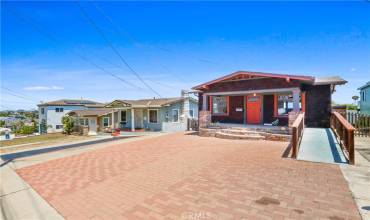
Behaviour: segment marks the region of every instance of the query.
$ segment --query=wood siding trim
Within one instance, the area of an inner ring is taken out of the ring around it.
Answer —
[[[277,117],[278,115],[278,95],[276,94],[274,94],[274,117]]]
[[[218,92],[205,92],[204,94],[211,96],[212,95],[245,95],[252,94],[257,93],[255,94],[274,93],[287,92],[291,92],[294,90],[300,90],[300,88],[298,87],[292,87],[290,88],[281,88],[271,89],[253,90],[236,91]]]
[[[302,110],[300,111],[305,112],[306,106],[306,94],[307,93],[303,92],[301,94],[301,108]]]

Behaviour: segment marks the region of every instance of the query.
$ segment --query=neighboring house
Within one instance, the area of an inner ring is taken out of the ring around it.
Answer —
[[[293,120],[296,112],[305,112],[305,122],[307,126],[316,127],[329,127],[330,123],[331,110],[331,95],[335,90],[336,85],[344,84],[347,82],[339,77],[334,77],[318,78],[311,76],[291,75],[243,71],[239,71],[194,87],[193,88],[199,95],[199,107],[200,115],[199,124],[216,123],[259,124],[270,124],[278,120],[278,125],[285,126]]]
[[[188,118],[198,119],[198,101],[185,95],[181,97],[171,98],[158,98],[134,100],[116,100],[106,105],[104,109],[96,110],[76,110],[69,113],[69,115],[76,117],[78,122],[82,125],[88,127],[88,134],[93,135],[99,132],[110,132],[117,128],[128,131],[144,130],[147,131],[163,131],[167,132],[176,131],[183,131],[187,129]]]
[[[63,126],[61,121],[63,116],[64,116],[68,113],[73,110],[77,110],[96,109],[104,107],[104,104],[89,100],[85,100],[81,99],[77,100],[69,99],[61,99],[63,100],[52,101],[44,103],[38,105],[39,117],[39,127],[42,123],[46,123],[47,129],[47,133],[62,132],[63,130]],[[40,130],[41,132],[41,127]]]
[[[370,81],[363,86],[357,89],[360,90],[360,103],[359,101],[360,111],[361,113],[370,114]]]

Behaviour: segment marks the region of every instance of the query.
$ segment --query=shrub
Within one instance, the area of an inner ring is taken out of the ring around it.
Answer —
[[[18,133],[26,135],[33,134],[35,131],[35,127],[33,126],[29,126],[25,125],[20,128],[20,132]]]
[[[65,133],[67,134],[71,134],[73,132],[74,124],[74,119],[72,117],[68,116],[64,116],[62,119],[63,128]]]

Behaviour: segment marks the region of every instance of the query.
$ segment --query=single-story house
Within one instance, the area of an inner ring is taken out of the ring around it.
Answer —
[[[110,132],[117,128],[127,131],[163,131],[167,132],[176,131],[183,131],[187,129],[189,118],[198,119],[198,102],[197,100],[187,96],[181,96],[183,97],[167,98],[139,99],[140,100],[116,100],[106,105],[103,109],[89,110],[81,110],[71,111],[68,115],[75,117],[78,122],[82,125],[88,127],[88,134],[93,135],[97,134],[99,132]]]
[[[305,122],[307,126],[316,127],[329,127],[330,123],[331,107],[331,96],[334,91],[336,85],[346,84],[346,81],[339,77],[330,77],[320,78],[309,76],[267,73],[246,71],[239,71],[234,73],[203,83],[192,88],[199,96],[199,124],[216,123],[251,124],[262,124],[276,122],[281,126],[287,126],[289,122],[289,115],[294,115],[293,112],[305,112]]]

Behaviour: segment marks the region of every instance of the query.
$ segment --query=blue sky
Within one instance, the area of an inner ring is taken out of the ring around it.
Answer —
[[[238,70],[245,70],[320,76],[339,75],[350,82],[338,88],[332,99],[339,103],[350,103],[352,95],[358,95],[357,88],[370,80],[370,3],[362,2],[185,2],[96,2],[97,8],[90,2],[81,2],[82,7],[103,31],[124,58],[141,76],[149,84],[164,97],[180,95],[180,88],[188,89],[198,84]],[[1,2],[1,109],[35,108],[37,102],[66,98],[83,98],[106,102],[116,99],[148,98],[156,96],[134,76],[86,19],[75,2]],[[76,56],[76,52],[83,56],[136,86],[127,85]],[[49,33],[58,40],[57,44],[36,30]],[[37,26],[37,30],[30,24],[24,22],[24,17]],[[114,26],[101,12],[108,15]]]

